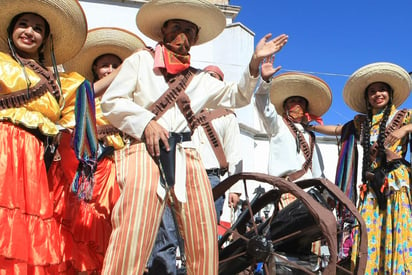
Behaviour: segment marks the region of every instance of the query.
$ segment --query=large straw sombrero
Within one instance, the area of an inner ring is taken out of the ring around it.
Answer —
[[[53,37],[54,49],[57,64],[61,64],[65,62],[76,55],[83,45],[85,41],[87,33],[87,23],[85,15],[82,8],[77,0],[0,0],[1,11],[0,24],[0,51],[7,52],[9,51],[7,40],[7,29],[12,19],[17,15],[21,13],[35,13],[43,17],[48,23],[50,27],[50,33]],[[45,65],[52,65],[50,53],[51,40],[49,36],[44,52],[45,54]]]
[[[299,96],[305,98],[308,102],[308,113],[320,117],[330,108],[332,100],[332,93],[328,84],[318,77],[308,74],[296,72],[287,72],[279,75],[273,78],[271,86],[270,98],[272,103],[274,104],[278,113],[283,115],[284,111],[283,103],[286,99],[292,96]]]
[[[409,95],[412,88],[412,84],[411,77],[406,70],[396,64],[385,62],[377,62],[362,67],[353,73],[347,81],[344,87],[343,96],[345,103],[352,109],[357,112],[367,114],[367,107],[365,99],[365,89],[371,84],[375,82],[383,82],[391,86],[393,90],[393,104],[398,107],[406,100]]]
[[[152,0],[142,6],[136,16],[136,22],[140,31],[148,37],[158,42],[162,41],[163,37],[161,32],[161,28],[166,21],[173,19],[180,19],[192,22],[199,27],[199,37],[196,46],[211,40],[220,34],[226,26],[226,20],[224,14],[213,4],[206,0]]]
[[[93,80],[92,66],[95,59],[100,56],[106,54],[113,54],[119,57],[122,61],[136,50],[145,47],[144,42],[136,35],[124,29],[104,27],[105,28],[98,28],[90,30],[88,33],[86,41],[80,52],[71,60],[64,64],[65,71],[76,71],[92,82]]]

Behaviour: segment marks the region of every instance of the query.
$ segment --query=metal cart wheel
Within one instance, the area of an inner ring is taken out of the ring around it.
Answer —
[[[215,200],[221,196],[233,185],[239,181],[243,182],[243,191],[246,196],[247,207],[237,218],[230,228],[226,228],[225,232],[218,241],[219,249],[219,274],[223,275],[248,274],[253,274],[254,266],[259,263],[263,265],[264,274],[363,274],[366,266],[367,254],[367,238],[365,224],[353,204],[341,191],[338,187],[326,179],[315,179],[292,182],[281,178],[259,173],[240,173],[227,178],[212,190]],[[336,205],[351,215],[354,219],[360,233],[358,255],[353,272],[347,265],[347,258],[344,262],[338,259],[338,252],[341,248],[338,241],[344,230],[352,230],[353,228],[341,229],[333,212]],[[261,182],[274,186],[271,190],[258,194],[250,201],[247,188],[248,181]],[[268,208],[272,210],[265,221],[257,223],[254,218],[256,214]],[[280,202],[281,196],[288,193],[297,198],[291,203],[282,208]],[[323,249],[327,251],[326,255],[321,253],[314,253],[312,244],[321,244]]]

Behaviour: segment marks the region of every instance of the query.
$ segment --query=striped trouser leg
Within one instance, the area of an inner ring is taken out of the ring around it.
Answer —
[[[205,170],[201,162],[198,152],[190,149],[186,149],[186,168],[187,174],[186,178],[187,198],[187,202],[183,203],[177,202],[175,209],[179,228],[185,243],[185,253],[187,260],[187,271],[188,275],[213,275],[218,274],[217,226],[216,223],[216,215],[211,187]]]
[[[163,211],[164,206],[164,202],[160,200],[156,193],[159,176],[159,171],[157,166],[147,152],[144,143],[140,143],[129,146],[122,150],[116,152],[116,167],[118,170],[118,178],[122,187],[122,193],[112,212],[112,223],[113,229],[108,248],[104,260],[102,274],[143,274],[148,259],[155,240]]]
[[[125,180],[122,193],[113,210],[112,217],[113,230],[103,266],[102,274],[142,274],[154,243],[163,210],[164,204],[158,197],[156,193],[159,176],[158,168],[146,151],[145,144],[138,144],[125,149],[116,154],[116,163],[118,170],[119,181]],[[175,203],[174,208],[180,232],[184,240],[188,275],[217,275],[218,267],[217,236],[216,216],[211,189],[207,175],[197,152],[191,149],[186,149],[186,171],[187,203]]]

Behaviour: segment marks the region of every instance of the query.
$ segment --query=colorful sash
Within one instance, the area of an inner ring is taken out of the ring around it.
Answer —
[[[96,122],[94,91],[89,81],[85,80],[79,87],[76,94],[75,113],[75,127],[73,135],[72,144],[76,156],[79,161],[79,165],[72,183],[72,191],[78,194],[78,197],[82,199],[89,200],[92,198],[94,182],[94,172],[96,169],[97,164],[98,144]]]
[[[357,196],[356,191],[357,173],[358,161],[357,140],[355,135],[356,131],[354,121],[352,120],[345,124],[342,129],[341,142],[341,149],[340,149],[336,173],[335,182],[339,187],[352,202],[356,205]]]

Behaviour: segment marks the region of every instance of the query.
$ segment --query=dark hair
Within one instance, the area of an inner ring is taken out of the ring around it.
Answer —
[[[305,107],[307,112],[308,106],[309,108],[309,103],[307,99],[301,96],[291,96],[287,98],[283,101],[283,108],[284,108],[287,101],[292,98],[297,97],[303,99],[305,102],[306,107],[305,105]]]
[[[367,115],[363,125],[362,147],[364,148],[362,167],[362,182],[366,184],[366,173],[371,170],[370,149],[371,146],[370,141],[370,132],[372,124],[372,119],[373,115],[371,107],[368,100],[368,89],[373,83],[366,87],[364,92],[364,96],[367,107]],[[378,146],[378,156],[377,160],[381,162],[381,165],[386,165],[386,160],[385,149],[384,145],[386,125],[390,115],[393,104],[393,89],[388,83],[381,82],[388,86],[389,100],[383,112],[382,118],[379,124],[379,130],[377,142]]]
[[[18,20],[23,16],[28,14],[32,14],[38,16],[43,19],[43,20],[45,24],[45,37],[44,37],[42,45],[39,47],[38,51],[39,59],[39,63],[44,64],[45,57],[44,56],[43,50],[44,46],[44,40],[49,37],[50,33],[50,27],[48,22],[45,18],[40,15],[36,13],[26,12],[18,14],[17,15],[13,17],[7,29],[8,37],[11,47],[15,47],[14,43],[12,39],[12,34],[15,26]],[[9,49],[13,51],[16,49]]]
[[[94,68],[97,64],[98,61],[102,58],[106,56],[112,56],[116,57],[119,61],[120,65],[122,63],[122,59],[118,56],[115,54],[109,53],[105,53],[107,54],[103,54],[95,58],[92,64],[92,68],[93,78],[93,82],[95,82],[99,80],[98,76]]]

